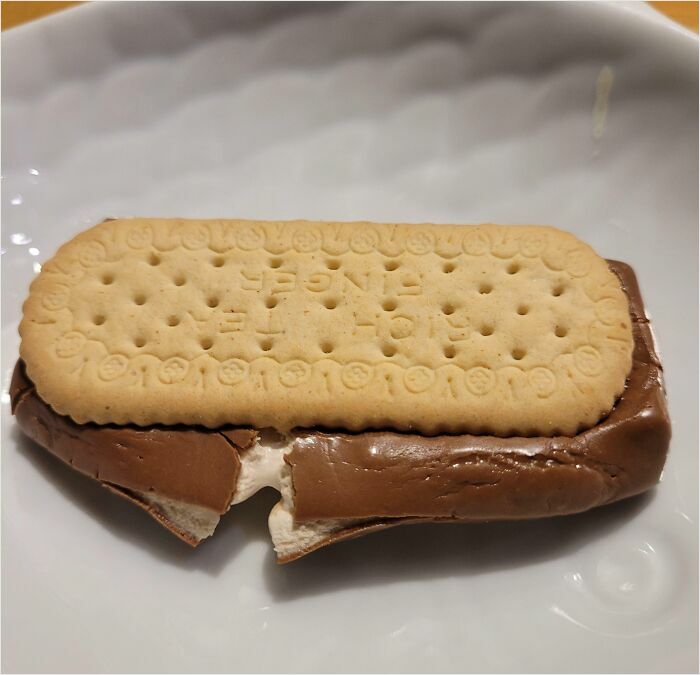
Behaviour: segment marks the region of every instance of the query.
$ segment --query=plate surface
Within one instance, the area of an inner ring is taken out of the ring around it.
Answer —
[[[2,337],[3,399],[2,492],[3,670],[8,671],[358,671],[675,672],[697,670],[698,288],[697,38],[656,15],[622,5],[561,3],[260,4],[96,3],[4,34],[2,41]],[[266,531],[266,514],[277,497],[267,492],[227,514],[215,538],[191,552],[136,510],[65,467],[19,435],[11,419],[6,391],[18,344],[16,331],[27,286],[42,261],[71,236],[108,215],[358,219],[397,221],[547,223],[571,230],[606,256],[624,260],[636,267],[664,361],[675,438],[661,485],[648,496],[579,516],[532,523],[399,528],[327,549],[289,566],[277,568]]]

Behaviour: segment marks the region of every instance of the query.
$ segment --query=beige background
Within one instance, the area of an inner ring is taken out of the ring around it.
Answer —
[[[35,2],[7,1],[2,3],[2,30],[8,29],[57,11],[81,4],[80,2],[57,1],[53,2]],[[679,2],[674,1],[664,2],[658,1],[649,3],[658,10],[691,30],[698,31],[698,2],[683,1]]]

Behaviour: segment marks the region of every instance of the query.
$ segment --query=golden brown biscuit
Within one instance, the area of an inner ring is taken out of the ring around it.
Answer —
[[[632,336],[626,300],[617,278],[591,248],[571,235],[552,228],[490,225],[470,226],[316,222],[281,222],[132,219],[107,221],[81,234],[61,248],[33,283],[21,325],[21,355],[41,397],[56,411],[81,423],[247,425],[287,430],[296,426],[321,426],[350,429],[386,428],[430,434],[468,432],[506,436],[572,434],[593,425],[611,410],[631,368]]]

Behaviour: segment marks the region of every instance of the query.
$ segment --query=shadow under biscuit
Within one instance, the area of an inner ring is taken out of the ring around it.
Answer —
[[[595,540],[617,530],[634,517],[654,499],[655,489],[641,495],[579,514],[531,520],[483,523],[423,523],[395,527],[324,548],[287,565],[277,565],[273,551],[267,553],[264,572],[266,584],[275,600],[284,601],[349,588],[365,587],[401,581],[476,575],[536,564],[575,552]]]
[[[280,497],[274,490],[264,490],[222,516],[214,536],[194,549],[175,537],[150,517],[147,513],[104,489],[98,482],[73,470],[26,436],[15,426],[11,432],[11,436],[18,450],[42,475],[47,481],[58,489],[63,496],[100,523],[113,535],[148,552],[163,562],[185,569],[197,569],[216,576],[248,545],[255,541],[263,540],[269,541],[266,516]]]
[[[216,576],[252,542],[265,541],[270,546],[263,563],[266,586],[275,600],[286,601],[345,588],[370,586],[405,580],[425,580],[438,577],[472,575],[530,565],[574,552],[597,538],[613,532],[634,517],[654,499],[655,491],[580,514],[525,521],[481,523],[423,523],[396,527],[324,548],[287,565],[278,565],[267,528],[267,517],[280,496],[274,489],[265,489],[223,515],[214,536],[193,550],[161,527],[146,513],[105,490],[95,481],[72,470],[23,434],[16,426],[11,433],[18,450],[61,494],[98,521],[113,535],[148,552],[160,561],[185,569],[200,570]]]

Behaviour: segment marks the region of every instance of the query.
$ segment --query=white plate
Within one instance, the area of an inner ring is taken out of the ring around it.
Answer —
[[[646,497],[576,517],[534,523],[401,528],[327,549],[287,567],[276,567],[266,531],[266,515],[276,496],[267,493],[227,514],[215,538],[193,553],[148,519],[20,437],[3,402],[2,500],[3,664],[4,671],[689,671],[697,668],[697,325],[697,100],[697,38],[650,11],[604,4],[269,4],[97,3],[2,35],[3,374],[7,378],[16,357],[19,307],[38,264],[76,232],[111,214],[547,223],[572,230],[606,256],[628,260],[637,270],[664,358],[675,435],[661,486]]]

